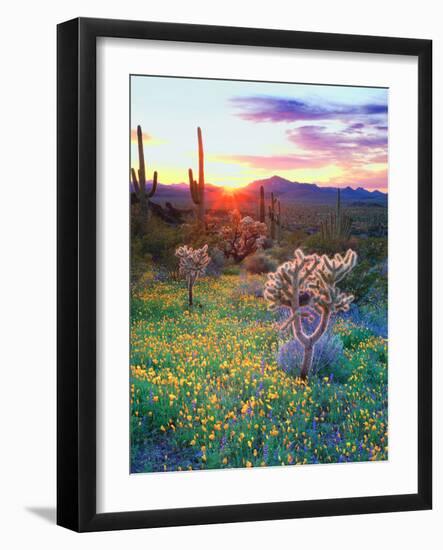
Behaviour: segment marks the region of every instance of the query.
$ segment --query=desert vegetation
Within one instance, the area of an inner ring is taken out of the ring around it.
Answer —
[[[254,200],[219,196],[216,205],[210,201],[205,174],[203,133],[197,129],[198,178],[188,169],[188,195],[175,201],[154,200],[159,178],[156,171],[149,182],[139,126],[139,171],[131,170],[131,472],[143,472],[382,460],[388,457],[387,385],[387,205],[346,204],[338,188],[334,204],[285,203],[276,192],[267,190],[265,183],[257,188]]]

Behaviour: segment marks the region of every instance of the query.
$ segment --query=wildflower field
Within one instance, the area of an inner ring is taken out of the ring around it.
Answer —
[[[130,167],[130,388],[132,473],[257,467],[386,460],[388,456],[388,339],[387,320],[388,294],[387,91],[380,89],[255,82],[153,77],[131,75]]]
[[[382,460],[388,458],[387,407],[387,354],[386,325],[380,331],[379,312],[369,306],[354,306],[351,311],[337,316],[330,332],[323,336],[324,342],[334,340],[334,350],[319,367],[307,380],[301,380],[284,360],[290,338],[275,329],[284,312],[268,310],[262,292],[267,276],[241,272],[214,277],[206,276],[200,279],[194,305],[190,307],[187,302],[186,283],[182,280],[157,281],[147,274],[142,283],[133,286],[131,298],[131,469],[132,473],[220,468],[254,467]]]

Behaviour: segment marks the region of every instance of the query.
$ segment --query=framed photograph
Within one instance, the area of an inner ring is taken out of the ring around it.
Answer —
[[[81,18],[58,25],[58,524],[77,531],[90,531],[430,509],[432,505],[431,342],[432,41],[426,40]]]

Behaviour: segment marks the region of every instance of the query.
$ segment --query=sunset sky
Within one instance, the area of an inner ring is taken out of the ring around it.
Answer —
[[[331,86],[155,77],[133,76],[131,82],[131,163],[136,169],[138,162],[135,128],[140,124],[144,134],[145,156],[147,168],[147,178],[151,180],[154,169],[158,171],[160,184],[187,182],[187,170],[191,167],[197,174],[197,125],[202,128],[205,152],[206,182],[232,188],[244,186],[255,180],[277,175],[290,180],[323,185],[362,187],[371,190],[387,191],[388,115],[388,89]]]

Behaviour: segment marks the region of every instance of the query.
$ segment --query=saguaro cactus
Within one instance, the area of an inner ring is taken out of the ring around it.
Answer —
[[[271,228],[270,226],[271,232],[271,239],[275,241],[275,230],[277,218],[277,215],[275,211],[275,208],[277,204],[277,200],[274,196],[274,193],[271,193],[271,203],[268,208],[269,221]]]
[[[155,193],[157,189],[157,182],[158,176],[157,171],[154,171],[151,190],[147,191],[146,186],[146,169],[144,155],[142,130],[140,124],[137,127],[138,155],[139,160],[138,177],[134,168],[131,168],[131,174],[133,187],[140,204],[140,212],[142,220],[144,223],[148,220],[149,214],[149,200]]]
[[[271,193],[271,206],[269,206],[270,229],[271,237],[272,239],[277,241],[277,243],[280,243],[281,231],[281,205],[279,200],[274,197],[273,193]]]
[[[343,213],[341,206],[341,196],[340,187],[337,190],[337,196],[336,209],[335,213],[330,213],[329,218],[321,222],[321,232],[322,238],[326,240],[343,239],[347,240],[350,236],[352,225],[352,220],[350,217]]]
[[[304,255],[301,249],[296,249],[293,260],[280,265],[276,272],[269,274],[264,291],[264,297],[268,303],[269,309],[274,310],[280,307],[289,309],[289,317],[280,328],[284,330],[292,326],[293,337],[298,340],[304,349],[303,361],[300,370],[300,378],[306,379],[311,368],[315,345],[326,331],[333,315],[338,312],[348,311],[350,303],[354,300],[353,295],[342,292],[336,285],[355,267],[357,260],[357,255],[354,250],[349,249],[344,256],[336,254],[332,259],[325,255]],[[306,332],[306,324],[309,325],[310,332]]]
[[[264,187],[260,185],[260,193],[259,212],[259,220],[261,223],[265,223],[265,204],[264,191]]]
[[[193,288],[198,277],[204,274],[211,259],[207,253],[208,247],[207,244],[199,249],[194,249],[185,245],[184,245],[176,249],[175,255],[179,258],[179,270],[181,275],[185,276],[188,290],[188,302],[191,307],[193,304]]]
[[[281,233],[281,209],[280,200],[278,200],[277,203],[277,217],[276,221],[277,231],[276,229],[277,242],[280,243]]]
[[[191,196],[194,203],[197,207],[197,216],[199,223],[204,224],[205,208],[205,188],[204,165],[204,155],[203,142],[201,128],[197,127],[198,145],[198,159],[199,157],[198,168],[199,172],[198,181],[194,180],[193,173],[191,167],[188,171]]]

